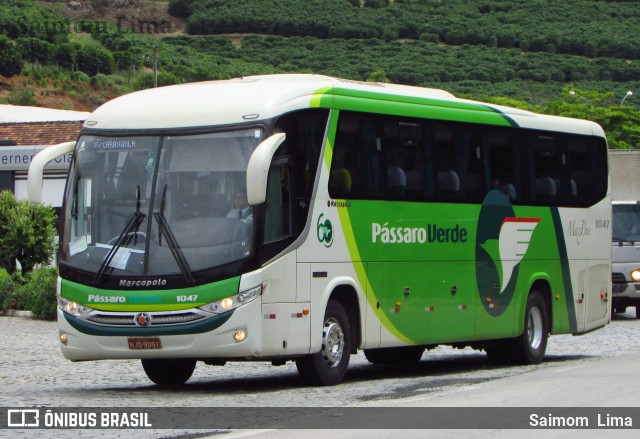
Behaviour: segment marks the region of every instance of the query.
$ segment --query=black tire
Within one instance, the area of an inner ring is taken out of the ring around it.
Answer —
[[[542,362],[546,349],[549,332],[549,322],[546,304],[541,294],[537,291],[532,291],[528,297],[525,313],[524,326],[522,335],[513,339],[497,340],[486,347],[485,349],[489,362],[500,365],[519,364],[538,364]]]
[[[424,352],[424,347],[418,346],[408,346],[404,347],[383,348],[373,349],[365,349],[364,352],[365,356],[370,363],[375,364],[394,364],[398,365],[403,364],[413,364],[419,362]]]
[[[524,326],[522,335],[512,340],[510,352],[513,356],[514,362],[520,364],[537,364],[541,363],[544,357],[549,334],[549,317],[545,300],[540,292],[534,290],[531,291],[527,300],[524,322]]]
[[[300,375],[305,382],[314,385],[334,385],[342,382],[347,370],[352,347],[351,338],[351,332],[348,317],[342,305],[336,301],[330,301],[326,308],[323,326],[322,345],[320,352],[300,358],[295,362]]]
[[[506,341],[498,341],[493,345],[485,348],[486,353],[489,361],[494,364],[501,365],[512,363],[514,360],[510,354],[509,350],[510,346],[510,342]]]
[[[146,374],[151,381],[159,385],[180,385],[185,383],[193,374],[196,364],[196,360],[192,359],[141,359],[143,368]]]
[[[626,306],[624,307],[619,306],[614,308],[614,313],[623,314],[626,312]]]

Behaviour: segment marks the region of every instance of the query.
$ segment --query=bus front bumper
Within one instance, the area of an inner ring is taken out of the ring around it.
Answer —
[[[162,325],[142,327],[131,326],[119,327],[99,325],[72,316],[58,309],[58,324],[61,350],[65,358],[75,361],[110,359],[194,358],[230,358],[247,359],[260,357],[262,343],[261,336],[261,300],[257,299],[231,311],[195,323],[180,325]]]

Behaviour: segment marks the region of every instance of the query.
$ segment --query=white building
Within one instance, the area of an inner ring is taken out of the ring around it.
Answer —
[[[76,140],[83,124],[90,113],[30,107],[24,107],[8,105],[0,105],[0,191],[10,189],[18,199],[27,199],[27,187],[26,180],[29,165],[34,155],[48,146],[64,142]],[[57,209],[61,208],[65,181],[71,158],[70,154],[52,161],[46,166],[43,187],[43,203],[51,205]]]

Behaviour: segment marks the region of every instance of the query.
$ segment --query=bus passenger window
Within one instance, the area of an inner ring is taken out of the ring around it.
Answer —
[[[383,145],[384,169],[386,177],[388,200],[399,200],[416,201],[425,199],[426,173],[424,145],[422,140],[423,132],[423,125],[421,121],[410,119],[385,118],[383,126]]]
[[[355,113],[343,112],[338,124],[329,179],[329,195],[333,198],[374,199],[382,199],[382,189],[379,153],[381,140],[377,135],[375,116],[371,115],[362,115]]]
[[[567,172],[567,160],[563,145],[563,139],[558,136],[535,135],[532,140],[533,164],[533,204],[566,205],[570,191],[570,183]]]
[[[459,161],[457,155],[456,145],[454,140],[455,134],[455,130],[453,126],[449,125],[440,124],[435,127],[435,145],[437,165],[438,185],[438,200],[447,202],[459,200],[460,192],[460,176],[458,170]]]
[[[507,197],[511,203],[521,202],[523,197],[524,192],[522,188],[521,177],[521,162],[519,153],[517,133],[515,131],[503,130],[493,130],[485,132],[484,139],[485,144],[489,151],[489,164],[490,190],[496,189],[502,191]]]

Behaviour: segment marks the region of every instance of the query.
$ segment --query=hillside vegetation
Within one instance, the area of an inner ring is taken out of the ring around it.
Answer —
[[[537,111],[596,120],[606,128],[612,147],[640,147],[640,9],[637,1],[575,0],[394,0],[171,0],[167,3],[136,0],[79,0],[82,10],[60,1],[4,0],[0,3],[0,74],[14,79],[6,80],[0,99],[16,102],[27,101],[44,103],[51,94],[72,94],[85,110],[125,92],[151,86],[154,46],[158,47],[159,85],[278,72],[311,72],[353,79],[383,81],[443,88],[460,96],[512,105]],[[178,19],[184,20],[184,32],[176,32]],[[33,97],[23,87],[40,90]],[[92,19],[106,15],[111,22]],[[627,96],[629,90],[639,93]]]

